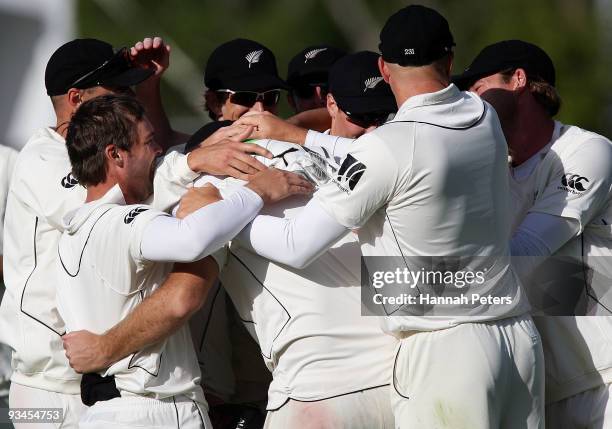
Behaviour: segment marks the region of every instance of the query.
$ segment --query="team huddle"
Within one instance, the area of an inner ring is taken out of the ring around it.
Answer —
[[[15,428],[411,428],[612,428],[612,303],[608,291],[612,245],[612,142],[605,137],[553,119],[561,107],[553,61],[540,47],[521,40],[504,40],[485,47],[462,74],[452,74],[454,39],[446,19],[433,9],[411,4],[391,16],[381,30],[379,52],[348,53],[328,45],[308,46],[290,61],[286,79],[280,78],[273,51],[255,41],[237,38],[215,48],[204,69],[205,107],[212,121],[190,136],[172,129],[161,102],[160,79],[170,64],[170,48],[157,36],[116,51],[106,41],[78,38],[59,47],[48,60],[44,79],[57,119],[57,125],[39,128],[15,159],[6,205],[3,245],[4,294],[0,307],[0,341],[11,349],[10,409],[59,409],[62,418],[36,422],[13,419]],[[296,115],[284,120],[275,114],[283,90]]]

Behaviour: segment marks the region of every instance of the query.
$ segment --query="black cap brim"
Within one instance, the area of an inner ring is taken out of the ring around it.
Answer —
[[[150,77],[155,73],[155,69],[141,68],[130,68],[119,74],[114,76],[104,78],[100,80],[100,84],[104,86],[123,87],[128,87],[136,85],[144,81]]]
[[[397,107],[396,100],[392,97],[382,95],[363,97],[365,96],[338,96],[334,93],[334,99],[342,111],[359,114],[384,111],[393,112],[397,112]]]
[[[268,74],[262,74],[258,75],[252,75],[236,77],[228,77],[223,79],[224,88],[219,87],[213,89],[229,89],[235,91],[263,91],[275,89],[289,89],[289,87],[280,77]]]

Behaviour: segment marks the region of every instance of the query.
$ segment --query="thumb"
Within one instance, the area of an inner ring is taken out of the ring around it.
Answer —
[[[239,133],[232,138],[235,140],[241,142],[246,139],[251,135],[254,130],[254,127],[250,125],[245,125],[247,126],[244,126],[240,133]]]

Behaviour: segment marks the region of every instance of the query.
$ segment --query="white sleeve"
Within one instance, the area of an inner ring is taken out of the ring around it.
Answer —
[[[239,234],[237,238],[241,245],[268,259],[296,268],[301,269],[311,263],[348,232],[347,228],[340,224],[330,217],[317,201],[313,199],[295,217],[287,219],[271,216],[258,215],[252,223]]]
[[[171,151],[163,157],[155,172],[154,183],[154,192],[151,200],[148,204],[161,211],[167,211],[176,205],[196,178],[200,175],[189,168],[187,161],[188,156],[176,151]]]
[[[329,153],[329,158],[344,158],[349,151],[351,146],[355,139],[346,138],[337,136],[333,136],[325,133],[321,133],[313,130],[308,130],[304,145],[305,147],[312,148],[320,147]]]
[[[140,244],[141,257],[150,261],[189,262],[201,259],[221,248],[252,220],[263,206],[263,201],[256,193],[246,187],[242,187],[225,199],[201,208],[182,219],[166,216],[157,216],[149,222],[144,230]]]
[[[522,280],[528,278],[539,265],[548,257],[553,254],[580,232],[580,226],[578,220],[541,213],[529,213],[516,230],[511,241],[511,253],[513,257],[513,264],[517,273]]]

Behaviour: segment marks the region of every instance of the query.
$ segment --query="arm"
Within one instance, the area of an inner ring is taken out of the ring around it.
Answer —
[[[355,139],[346,138],[344,137],[335,136],[311,130],[309,130],[305,139],[304,146],[310,148],[321,147],[330,153],[331,157],[342,159],[348,154]]]
[[[70,365],[79,373],[100,371],[127,356],[152,344],[159,342],[168,337],[184,324],[202,305],[218,273],[217,263],[210,256],[200,261],[188,264],[175,264],[173,271],[158,289],[135,308],[126,318],[102,335],[97,335],[87,331],[75,331],[63,336],[63,342]]]
[[[302,128],[320,131],[325,131],[331,127],[331,118],[326,107],[320,107],[322,108],[313,109],[301,112],[287,119],[287,122]]]
[[[515,270],[521,279],[527,279],[542,262],[557,251],[567,242],[578,235],[580,226],[578,220],[541,213],[529,213],[523,221],[517,228],[511,240],[510,246]]]
[[[317,201],[312,199],[296,217],[289,219],[284,219],[271,216],[257,216],[251,224],[241,232],[237,238],[239,242],[265,258],[300,269],[308,265],[322,254],[332,245],[346,234],[349,230],[329,216]]]
[[[153,125],[156,133],[156,138],[162,147],[166,149],[177,144],[186,142],[190,135],[174,131],[171,127],[161,101],[161,76],[169,66],[170,46],[165,44],[160,37],[146,38],[141,42],[137,42],[130,50],[131,60],[142,67],[155,68],[155,74],[145,81],[135,87],[136,97],[142,102],[145,107],[147,116]]]

